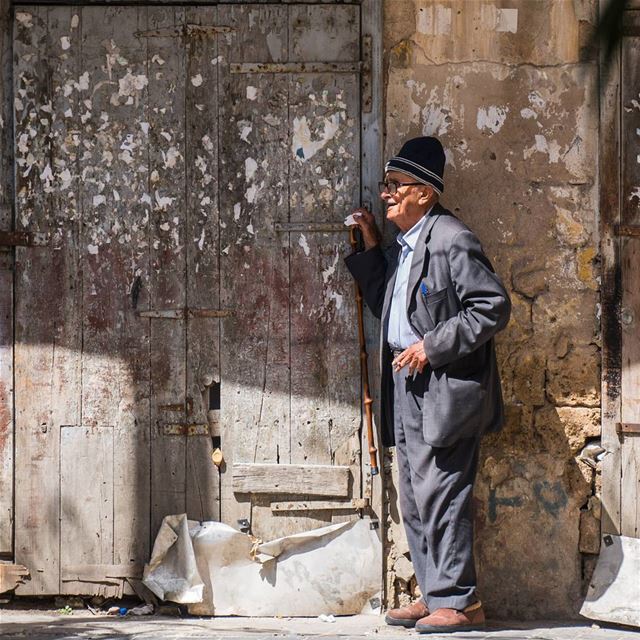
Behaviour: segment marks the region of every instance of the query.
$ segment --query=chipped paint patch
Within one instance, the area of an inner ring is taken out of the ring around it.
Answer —
[[[247,182],[253,179],[257,170],[258,166],[256,161],[252,158],[247,158],[245,161],[245,178]]]
[[[258,91],[256,87],[251,86],[247,86],[246,91],[246,96],[248,100],[255,101],[257,97]]]
[[[303,162],[311,158],[319,151],[326,146],[329,141],[334,138],[339,129],[340,114],[333,114],[329,117],[324,117],[323,130],[318,139],[313,140],[309,125],[306,116],[299,118],[295,117],[293,121],[293,135],[292,150],[294,155],[298,161]]]
[[[63,50],[68,50],[71,46],[70,38],[67,36],[62,36],[60,39],[60,45]]]
[[[443,5],[434,5],[436,6],[420,7],[416,16],[416,29],[418,33],[426,35],[445,35],[451,33],[452,17],[452,12],[451,8]]]
[[[488,130],[495,134],[499,132],[505,122],[509,108],[507,107],[489,106],[488,108],[480,107],[477,112],[476,125],[479,130]]]
[[[198,73],[195,76],[191,77],[191,82],[193,86],[198,87],[202,85],[203,84],[203,80],[202,75]]]
[[[310,255],[310,249],[308,243],[308,242],[304,234],[301,234],[298,241],[299,246],[303,249],[304,252],[307,257]]]
[[[517,33],[518,27],[518,8],[497,8],[496,31],[501,32]]]

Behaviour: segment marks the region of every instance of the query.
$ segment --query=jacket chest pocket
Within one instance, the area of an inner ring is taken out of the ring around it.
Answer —
[[[423,296],[425,308],[430,319],[434,326],[447,320],[457,314],[458,310],[454,300],[451,299],[449,288],[445,287],[446,288],[427,294]]]

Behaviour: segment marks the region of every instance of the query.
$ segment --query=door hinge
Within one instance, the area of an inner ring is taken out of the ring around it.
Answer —
[[[177,435],[182,436],[209,436],[210,434],[209,425],[201,423],[172,423],[161,425],[161,431],[164,436],[173,436]]]

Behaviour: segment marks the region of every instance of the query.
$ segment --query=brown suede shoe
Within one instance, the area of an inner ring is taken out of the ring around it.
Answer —
[[[440,633],[464,631],[480,629],[484,628],[485,624],[485,616],[483,611],[481,602],[479,601],[461,611],[455,609],[445,608],[438,609],[429,615],[416,622],[415,629],[420,633]]]
[[[408,628],[413,628],[418,620],[429,615],[429,611],[422,599],[411,604],[400,608],[390,609],[385,616],[385,621],[388,625],[397,626],[402,626]]]

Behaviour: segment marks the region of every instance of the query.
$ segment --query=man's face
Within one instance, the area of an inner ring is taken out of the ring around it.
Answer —
[[[419,221],[433,201],[434,191],[429,185],[418,185],[402,186],[403,184],[417,182],[411,176],[397,171],[389,171],[385,176],[385,181],[389,182],[393,181],[399,185],[396,194],[391,194],[386,190],[381,193],[381,197],[387,205],[387,219],[394,223],[402,231],[407,231]]]

